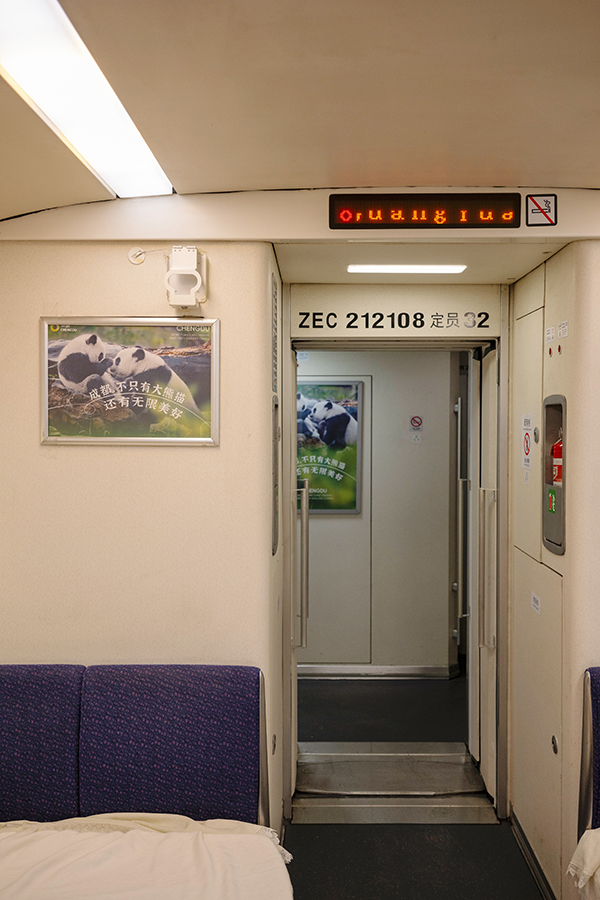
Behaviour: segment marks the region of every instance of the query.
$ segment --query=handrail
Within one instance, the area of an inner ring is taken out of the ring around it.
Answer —
[[[479,646],[491,648],[495,647],[495,631],[494,627],[495,607],[495,601],[492,607],[493,615],[488,608],[487,595],[487,580],[486,553],[487,547],[486,510],[486,495],[491,492],[495,503],[497,498],[495,489],[479,488],[478,501],[478,562],[479,566],[478,579],[478,630]]]
[[[300,630],[300,648],[307,648],[307,632],[309,609],[309,496],[309,480],[305,479],[300,482],[303,486],[296,489],[301,496],[301,532],[300,549],[301,553],[300,568],[300,613],[301,617]]]

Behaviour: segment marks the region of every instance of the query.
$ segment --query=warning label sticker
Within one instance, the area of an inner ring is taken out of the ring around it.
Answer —
[[[532,438],[533,432],[532,415],[523,415],[522,420],[522,469],[531,470],[532,466],[532,458],[531,454],[532,448]]]

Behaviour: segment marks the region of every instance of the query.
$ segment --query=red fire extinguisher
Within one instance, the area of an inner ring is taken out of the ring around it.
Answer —
[[[559,440],[552,446],[553,478],[553,486],[562,486],[563,480],[563,450],[562,427],[559,432]]]

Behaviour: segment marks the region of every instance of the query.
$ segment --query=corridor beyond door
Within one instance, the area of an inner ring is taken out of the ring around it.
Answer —
[[[316,390],[351,382],[362,383],[362,404],[357,414],[360,469],[357,474],[360,497],[359,511],[330,511],[310,514],[310,611],[307,648],[298,651],[299,674],[449,677],[458,673],[458,649],[456,637],[456,595],[452,585],[456,582],[456,414],[453,408],[460,389],[459,353],[447,351],[310,351],[298,366],[298,392],[310,400]],[[299,451],[299,478],[311,464],[311,446],[320,442],[318,436],[302,435]]]

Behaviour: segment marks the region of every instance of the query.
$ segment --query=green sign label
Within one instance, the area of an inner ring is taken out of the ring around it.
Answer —
[[[554,489],[549,489],[548,494],[548,509],[552,514],[556,514],[556,493]]]

